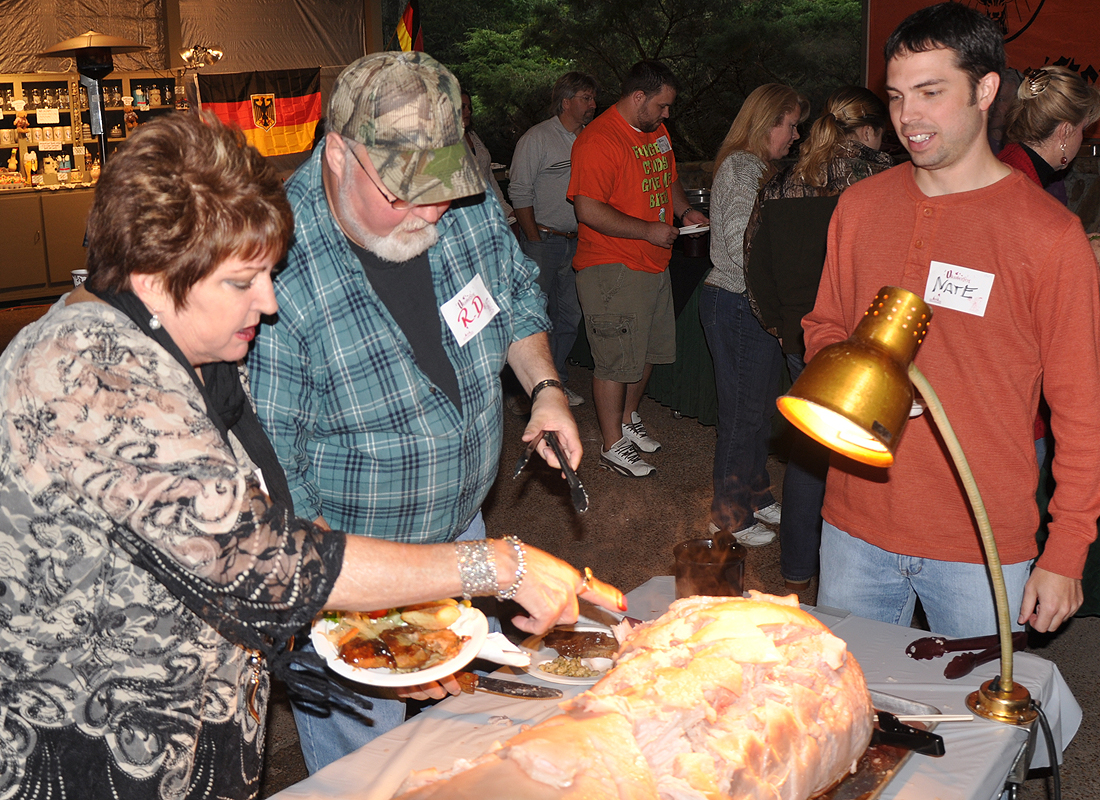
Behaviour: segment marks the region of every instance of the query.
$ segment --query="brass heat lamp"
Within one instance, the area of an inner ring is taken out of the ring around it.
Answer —
[[[778,408],[788,420],[814,440],[861,463],[887,468],[891,464],[914,401],[914,386],[920,392],[948,449],[965,489],[976,520],[994,592],[1001,651],[1001,674],[967,697],[967,707],[983,718],[1010,724],[1028,725],[1038,716],[1027,689],[1013,682],[1013,652],[1010,613],[1001,564],[986,510],[963,451],[940,402],[926,378],[912,362],[926,334],[933,311],[917,294],[895,287],[882,287],[849,339],[822,349],[809,363],[787,394],[777,400]]]

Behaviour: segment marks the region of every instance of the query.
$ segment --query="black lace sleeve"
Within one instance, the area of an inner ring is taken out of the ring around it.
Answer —
[[[172,592],[184,605],[234,643],[273,654],[320,610],[341,569],[345,534],[327,532],[294,517],[261,490],[248,465],[240,463],[206,415],[201,398],[184,369],[153,342],[105,315],[81,310],[17,361],[19,395],[10,415],[18,431],[12,458],[18,460],[36,498],[50,498],[43,506],[90,533],[99,530]]]

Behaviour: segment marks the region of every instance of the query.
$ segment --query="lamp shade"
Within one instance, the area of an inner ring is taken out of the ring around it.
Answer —
[[[895,287],[883,287],[849,339],[822,349],[810,362],[787,394],[777,400],[780,412],[806,434],[828,447],[863,463],[883,467],[891,465],[914,399],[908,368],[926,334],[932,311],[917,294]]]
[[[77,56],[80,51],[89,49],[108,50],[114,54],[130,53],[148,50],[148,46],[122,38],[102,34],[90,29],[85,33],[53,45],[41,53],[42,56]]]

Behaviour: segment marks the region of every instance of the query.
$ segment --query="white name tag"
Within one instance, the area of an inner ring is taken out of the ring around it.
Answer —
[[[657,139],[656,142],[660,153],[666,153],[671,150],[671,146],[667,136],[663,135]]]
[[[924,299],[928,304],[951,309],[978,316],[984,316],[995,275],[971,268],[963,267],[942,262],[931,261]]]
[[[498,314],[500,309],[486,287],[480,274],[476,276],[450,300],[443,304],[439,309],[459,345],[463,346],[473,338]]]

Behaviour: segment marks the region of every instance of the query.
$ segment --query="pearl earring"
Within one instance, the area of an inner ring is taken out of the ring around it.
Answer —
[[[154,313],[151,317],[149,321],[149,327],[153,330],[159,330],[162,326],[161,322],[157,313]]]
[[[1060,165],[1065,166],[1068,162],[1066,154],[1066,144],[1064,141],[1061,145],[1061,149],[1062,155],[1060,161]]]

